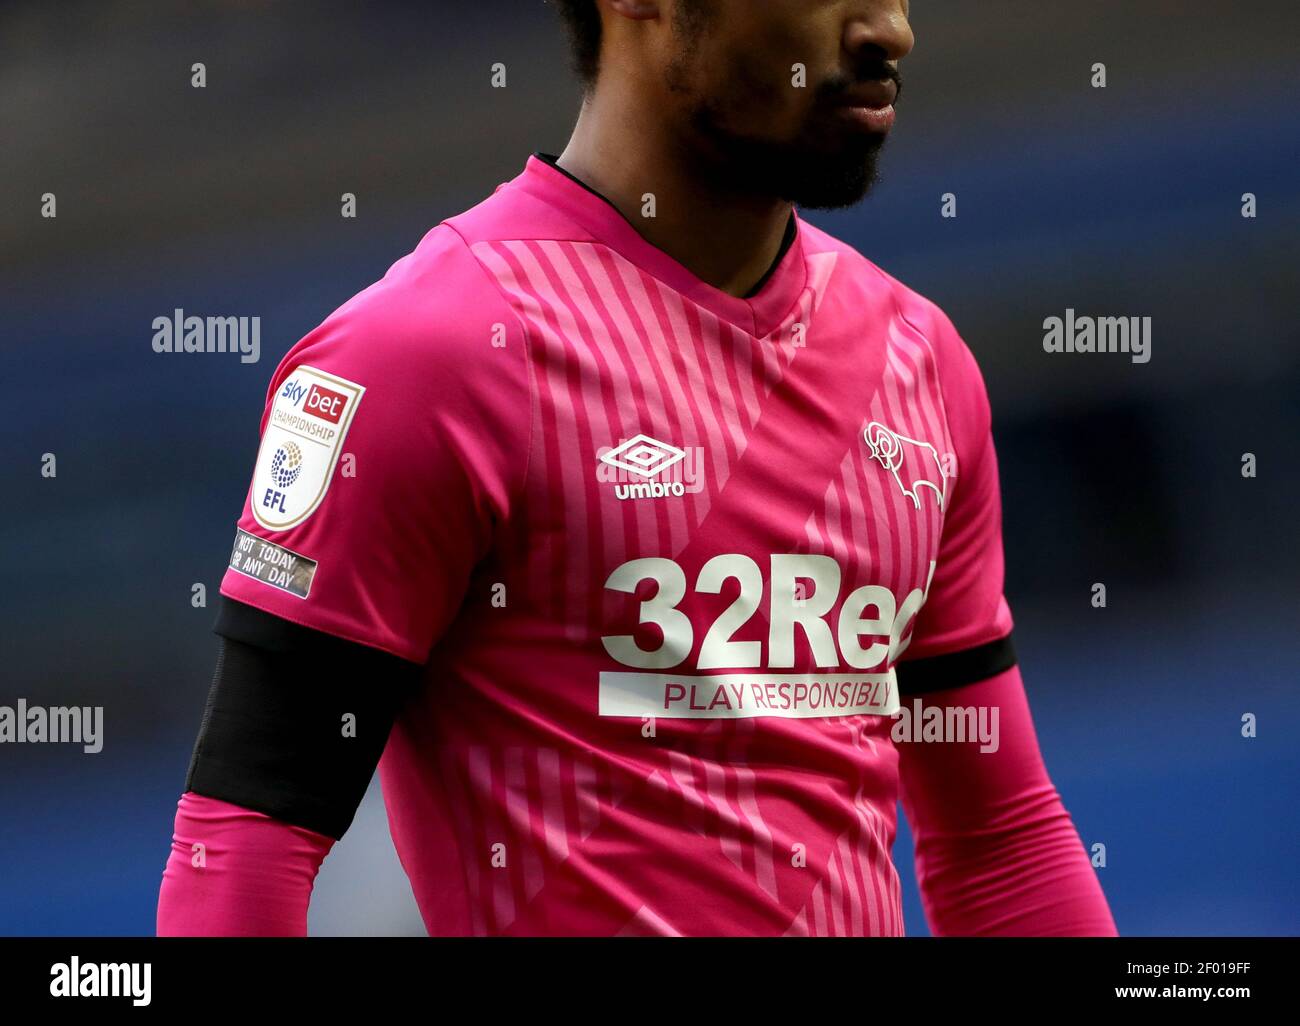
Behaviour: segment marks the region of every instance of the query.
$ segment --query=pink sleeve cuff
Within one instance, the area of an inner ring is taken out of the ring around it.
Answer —
[[[333,839],[221,800],[186,791],[178,803],[170,855],[164,871],[157,912],[157,936],[305,936],[310,895],[320,865],[334,843]]]

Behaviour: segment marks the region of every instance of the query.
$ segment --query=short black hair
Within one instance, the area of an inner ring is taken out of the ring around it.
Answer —
[[[570,36],[573,66],[577,75],[588,88],[595,84],[598,72],[602,30],[597,0],[552,0],[553,4],[558,8],[565,22]]]

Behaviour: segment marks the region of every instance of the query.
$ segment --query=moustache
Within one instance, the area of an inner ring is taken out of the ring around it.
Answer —
[[[825,80],[819,85],[816,91],[818,101],[832,105],[841,101],[856,89],[864,85],[891,81],[895,90],[895,105],[902,93],[903,81],[900,72],[894,65],[879,60],[861,66],[850,73],[843,72],[836,74]]]

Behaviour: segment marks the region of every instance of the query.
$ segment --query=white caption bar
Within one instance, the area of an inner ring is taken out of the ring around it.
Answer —
[[[601,716],[705,719],[762,717],[817,718],[869,714],[892,716],[899,710],[895,673],[892,669],[884,674],[764,674],[739,673],[701,676],[687,676],[661,673],[601,672],[598,710]]]

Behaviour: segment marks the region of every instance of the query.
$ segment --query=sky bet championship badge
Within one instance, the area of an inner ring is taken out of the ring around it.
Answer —
[[[259,450],[251,495],[251,508],[258,523],[269,530],[282,531],[303,522],[318,507],[330,483],[350,422],[365,390],[362,386],[306,366],[299,366],[283,381],[275,398]]]

